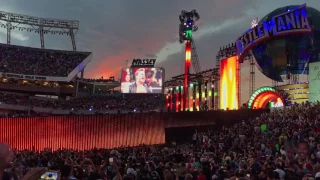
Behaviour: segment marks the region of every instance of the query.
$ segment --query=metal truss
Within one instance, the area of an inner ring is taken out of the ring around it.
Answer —
[[[199,73],[189,74],[190,82],[191,83],[193,83],[199,81],[203,82],[208,81],[215,81],[219,79],[219,73],[217,68],[213,68],[215,69],[211,69],[200,72]],[[179,86],[183,86],[183,82],[184,74],[183,74],[176,76],[172,77],[172,79],[165,82],[164,83],[164,87],[167,88]]]
[[[194,73],[198,73],[201,72],[201,67],[198,56],[196,46],[193,38],[191,41],[192,54],[191,52],[191,60],[194,72]]]
[[[44,48],[44,35],[49,33],[53,34],[66,35],[70,36],[72,42],[73,50],[76,50],[75,35],[79,28],[79,21],[73,20],[66,20],[46,18],[42,18],[19,14],[11,13],[0,11],[0,27],[7,29],[7,44],[11,44],[11,30],[17,30],[31,32],[40,33],[40,38],[41,48]],[[28,25],[26,27],[21,25]]]
[[[250,67],[249,82],[249,98],[252,95],[255,90],[255,63],[254,58],[252,54],[252,52],[250,52],[245,59],[246,60],[250,61],[249,62]]]

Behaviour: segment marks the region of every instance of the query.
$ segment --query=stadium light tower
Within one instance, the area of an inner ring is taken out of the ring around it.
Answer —
[[[199,20],[200,17],[196,10],[193,10],[189,12],[182,10],[180,15],[179,16],[180,23],[179,28],[179,40],[181,44],[185,42],[185,67],[184,78],[183,105],[183,109],[186,110],[188,106],[189,102],[188,97],[189,79],[191,60],[192,62],[192,36],[193,32],[198,30],[198,28],[195,24],[195,21]]]

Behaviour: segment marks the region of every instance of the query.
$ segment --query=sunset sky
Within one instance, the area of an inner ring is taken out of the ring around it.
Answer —
[[[257,17],[261,18],[276,8],[289,5],[300,5],[307,2],[307,6],[311,6],[320,10],[320,0],[196,0],[163,0],[159,1],[153,0],[2,0],[0,4],[0,11],[3,11],[40,17],[75,20],[80,20],[80,29],[76,36],[77,47],[79,51],[88,51],[93,52],[93,59],[85,70],[85,77],[95,78],[115,76],[118,78],[120,74],[120,69],[126,65],[128,59],[130,65],[133,58],[157,58],[156,66],[166,68],[166,78],[183,73],[183,46],[178,41],[178,29],[179,21],[178,16],[182,10],[189,10],[196,9],[200,15],[200,19],[197,23],[199,30],[194,35],[202,70],[210,69],[215,67],[215,58],[220,46],[235,42],[236,38],[249,28],[251,20]],[[40,41],[39,34],[15,30],[12,34],[12,44],[35,47],[40,47]],[[72,48],[70,37],[55,35],[45,35],[45,48],[71,50]],[[242,102],[248,98],[249,66],[244,62],[241,72],[241,83]],[[256,88],[265,85],[271,85],[271,81],[265,78],[257,69]],[[0,29],[0,43],[6,43],[6,29]]]

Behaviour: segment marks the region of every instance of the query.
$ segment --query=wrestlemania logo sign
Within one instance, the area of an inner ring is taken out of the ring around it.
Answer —
[[[283,36],[288,34],[311,33],[311,27],[309,23],[307,14],[306,5],[304,4],[298,8],[273,17],[271,21],[265,21],[252,28],[245,32],[242,36],[238,38],[236,42],[238,58],[240,63],[242,63],[244,58],[249,50],[251,48],[256,45],[260,42],[276,36]]]
[[[156,59],[133,59],[131,67],[154,67],[154,65],[156,61]]]

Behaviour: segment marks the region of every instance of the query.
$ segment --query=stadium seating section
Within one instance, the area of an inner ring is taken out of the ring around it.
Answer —
[[[66,76],[80,64],[84,59],[90,55],[90,53],[84,52],[76,52],[62,51],[48,50],[33,48],[0,44],[0,72],[9,73],[30,75],[51,76],[56,76],[61,77]]]
[[[158,96],[150,94],[138,95],[129,94],[125,95],[118,94],[100,95],[85,97],[77,98],[70,100],[47,100],[31,98],[25,95],[16,94],[1,92],[0,95],[0,102],[4,104],[8,104],[26,106],[37,107],[58,109],[65,110],[90,110],[88,109],[97,110],[116,110],[120,109],[125,110],[132,110],[136,109],[143,110],[153,110],[159,108],[163,106],[165,102],[163,96]]]

